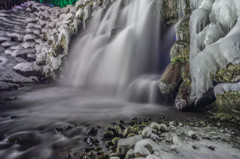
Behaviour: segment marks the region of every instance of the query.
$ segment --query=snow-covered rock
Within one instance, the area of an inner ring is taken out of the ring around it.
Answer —
[[[28,77],[28,76],[39,75],[41,73],[42,67],[37,65],[35,62],[29,62],[25,63],[20,63],[13,67],[13,69],[22,75]]]

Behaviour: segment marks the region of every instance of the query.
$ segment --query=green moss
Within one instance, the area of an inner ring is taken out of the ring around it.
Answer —
[[[222,95],[217,95],[216,97],[216,101],[217,107],[219,112],[230,113],[235,113],[240,114],[240,93],[238,92],[230,91],[232,92],[227,92]]]
[[[168,24],[175,24],[178,20],[178,2],[175,0],[163,0],[163,4],[162,11],[163,18],[166,22]]]
[[[220,83],[231,83],[240,82],[240,64],[237,65],[229,64],[226,68],[219,70],[213,78],[214,81]]]
[[[189,60],[189,53],[190,49],[188,43],[187,43],[184,41],[176,41],[171,50],[171,63],[173,64],[177,64],[181,63],[182,64],[186,64]]]
[[[177,31],[177,35],[178,39],[182,40],[188,43],[190,42],[190,37],[189,24],[189,20],[190,20],[189,16],[185,16],[179,25],[178,24]]]

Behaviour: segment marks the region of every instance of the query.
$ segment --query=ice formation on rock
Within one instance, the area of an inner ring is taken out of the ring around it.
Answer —
[[[190,68],[192,79],[192,88],[191,97],[199,99],[212,85],[212,81],[211,76],[215,75],[218,70],[224,68],[231,63],[236,64],[239,62],[240,54],[240,17],[239,11],[240,7],[238,0],[215,0],[214,4],[208,2],[208,4],[204,0],[199,9],[194,11],[191,17],[190,28],[191,26],[191,39],[190,64]]]

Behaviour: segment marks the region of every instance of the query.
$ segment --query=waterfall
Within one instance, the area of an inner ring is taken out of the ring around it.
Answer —
[[[86,30],[79,34],[72,47],[71,48],[69,62],[69,68],[66,81],[68,85],[80,87],[96,89],[102,91],[109,91],[116,94],[122,92],[133,81],[145,74],[153,74],[159,73],[159,62],[160,55],[159,51],[160,23],[160,14],[161,0],[116,0],[108,9],[104,8],[100,8],[93,13],[90,21],[86,22]]]

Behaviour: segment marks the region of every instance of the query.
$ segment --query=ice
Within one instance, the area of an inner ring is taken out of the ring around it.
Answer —
[[[214,23],[218,23],[223,29],[225,32],[226,33],[227,33],[232,29],[235,24],[237,20],[239,15],[238,16],[237,9],[237,3],[235,6],[235,1],[240,1],[238,0],[216,0],[214,4],[213,5],[212,10],[209,17],[210,18],[210,22]]]
[[[35,63],[33,62],[27,62],[25,63],[20,63],[13,67],[14,69],[15,70],[25,72],[39,71],[43,68],[39,66]]]
[[[36,35],[32,34],[26,34],[24,37],[23,41],[25,42],[29,40],[35,40],[36,39]]]
[[[213,75],[220,69],[225,68],[228,64],[233,63],[237,60],[239,61],[240,55],[240,18],[239,18],[237,23],[233,29],[223,38],[219,40],[215,43],[211,45],[206,46],[206,48],[202,51],[197,54],[191,62],[190,65],[191,69],[190,69],[192,77],[192,89],[191,96],[198,99],[202,97],[203,93],[204,93],[212,86],[212,82],[211,77]]]
[[[9,47],[14,46],[18,44],[17,42],[7,41],[5,43],[4,41],[1,45],[6,48]]]
[[[215,96],[218,95],[222,95],[227,92],[233,91],[236,92],[240,92],[240,82],[238,83],[226,83],[218,84],[218,85],[214,87],[214,92]]]
[[[11,38],[10,37],[6,37],[0,36],[0,42],[9,41],[11,41]]]
[[[35,47],[34,49],[25,49],[21,48],[23,49],[18,49],[12,52],[11,55],[12,56],[17,57],[21,55],[29,54],[33,54],[36,53]]]

